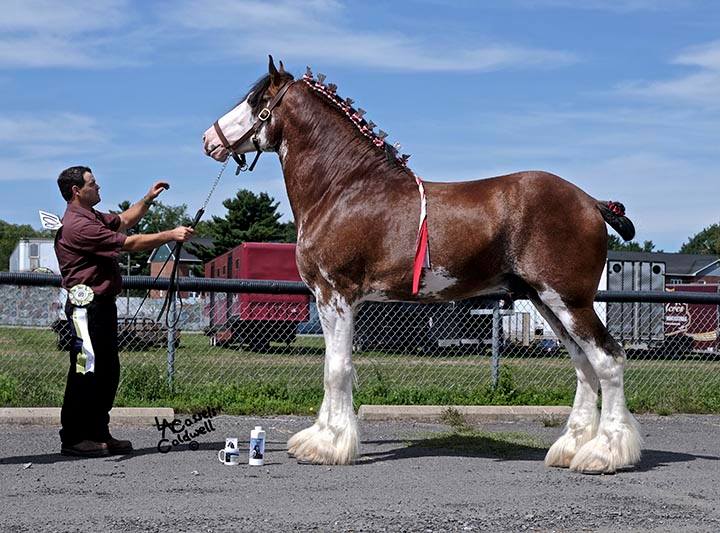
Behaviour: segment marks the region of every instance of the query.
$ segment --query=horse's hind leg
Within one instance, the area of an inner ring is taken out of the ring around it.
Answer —
[[[539,293],[539,297],[553,312],[559,319],[572,338],[583,351],[593,368],[599,380],[602,394],[601,415],[596,435],[579,449],[570,463],[570,469],[587,473],[613,473],[618,469],[639,462],[642,441],[638,424],[626,407],[624,391],[624,368],[626,357],[623,349],[610,335],[595,313],[591,303],[588,307],[572,308],[566,306],[558,294],[551,290]]]
[[[572,338],[559,319],[548,306],[533,294],[530,299],[567,349],[576,371],[577,384],[573,407],[567,421],[565,431],[550,448],[545,458],[545,465],[555,467],[568,467],[579,449],[596,435],[599,421],[599,412],[597,408],[597,403],[599,383],[597,376],[589,361],[580,347]]]
[[[354,327],[354,311],[351,305],[336,296],[324,304],[318,299],[318,310],[325,340],[324,397],[317,419],[314,425],[292,436],[288,442],[288,452],[299,460],[320,464],[348,464],[353,462],[358,454],[358,428],[353,406],[352,391],[354,373],[351,360],[353,331]]]

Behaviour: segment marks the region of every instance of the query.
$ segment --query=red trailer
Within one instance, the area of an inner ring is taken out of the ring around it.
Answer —
[[[673,340],[677,343],[685,346],[687,351],[695,351],[716,352],[720,351],[720,342],[718,338],[719,318],[719,305],[688,303],[666,303],[665,308],[665,336],[667,341]],[[670,292],[674,291],[712,293],[717,294],[720,290],[720,284],[676,284],[674,285],[667,285],[666,290]]]
[[[213,345],[223,345],[234,344],[247,345],[255,351],[267,351],[271,342],[293,342],[298,324],[309,320],[309,295],[282,294],[228,293],[224,294],[210,293],[208,310],[210,325],[207,331]],[[281,243],[258,243],[246,242],[219,256],[205,264],[205,278],[214,278],[258,280],[301,281],[295,261],[295,244]]]

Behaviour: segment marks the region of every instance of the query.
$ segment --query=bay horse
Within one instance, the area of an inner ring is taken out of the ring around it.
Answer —
[[[309,71],[297,80],[270,56],[268,74],[259,79],[241,102],[204,132],[204,152],[219,162],[253,151],[278,153],[298,234],[296,260],[301,277],[315,295],[325,342],[324,397],[314,424],[289,438],[288,452],[299,460],[320,464],[350,464],[359,452],[358,426],[353,406],[352,344],[356,309],[364,301],[437,302],[479,296],[505,288],[517,297],[529,298],[565,346],[576,369],[577,385],[573,406],[563,433],[546,454],[545,464],[586,473],[611,473],[639,462],[641,445],[639,426],[627,408],[624,392],[625,353],[597,316],[592,305],[606,260],[607,240],[606,222],[628,241],[635,231],[621,204],[598,201],[574,185],[548,172],[527,171],[468,182],[423,182],[406,166],[407,156],[400,155],[349,100],[338,96],[336,86]],[[425,242],[431,261],[417,261]],[[601,410],[596,405],[601,388]]]

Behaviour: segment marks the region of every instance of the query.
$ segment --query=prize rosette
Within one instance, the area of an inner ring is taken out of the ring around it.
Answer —
[[[76,306],[81,307],[88,305],[92,301],[94,297],[94,293],[92,289],[88,286],[83,284],[79,284],[72,287],[68,292],[69,298],[71,303]]]

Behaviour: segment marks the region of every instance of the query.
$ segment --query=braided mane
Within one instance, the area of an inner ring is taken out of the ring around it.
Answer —
[[[323,96],[338,108],[342,113],[346,115],[359,131],[372,142],[374,146],[383,151],[388,159],[397,163],[412,173],[407,164],[410,154],[399,154],[399,144],[393,146],[384,140],[389,135],[382,130],[374,133],[375,124],[371,121],[366,121],[364,117],[366,111],[361,108],[356,109],[351,105],[355,102],[350,98],[344,99],[337,94],[337,86],[331,83],[324,85],[325,75],[318,73],[317,79],[314,79],[311,69],[307,67],[306,74],[300,79],[315,92]]]

